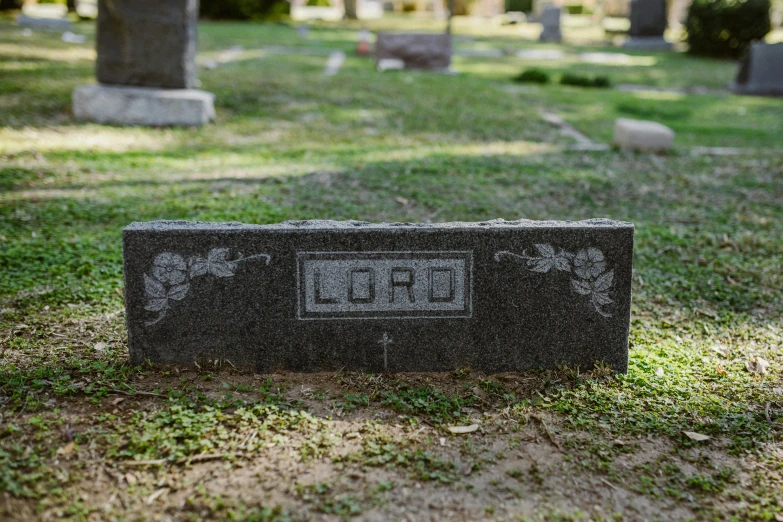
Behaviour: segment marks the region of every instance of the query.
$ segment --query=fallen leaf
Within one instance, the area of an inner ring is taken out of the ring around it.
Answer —
[[[695,441],[705,441],[710,439],[710,437],[696,432],[684,431],[682,432],[689,438]]]
[[[664,370],[660,367],[656,369],[655,374],[658,377],[663,377],[664,375]]]
[[[766,374],[769,367],[769,362],[762,358],[757,356],[753,356],[750,360],[746,362],[746,367],[748,371],[752,373],[756,373],[762,375]]]
[[[106,343],[102,342],[98,342],[94,347],[95,351],[101,352],[102,351],[106,348]]]
[[[395,201],[403,205],[407,205],[409,202],[409,200],[405,198],[398,196],[394,198]]]
[[[56,452],[57,455],[66,456],[72,453],[74,449],[75,445],[76,444],[72,441],[64,446],[60,447]]]
[[[723,365],[718,364],[716,367],[716,371],[718,375],[723,376],[727,375],[727,374],[726,370],[721,366]]]
[[[124,478],[129,485],[133,485],[137,483],[138,481],[137,477],[132,473],[128,472],[129,473],[126,473]]]
[[[446,441],[445,437],[441,437],[440,436],[439,441],[440,446],[444,446],[446,445]]]
[[[463,434],[470,433],[474,432],[478,430],[479,426],[478,424],[474,424],[467,426],[451,426],[447,428],[451,433],[458,434]]]
[[[112,405],[117,405],[124,401],[125,399],[124,397],[121,397],[117,398],[112,401]]]
[[[777,387],[772,389],[772,392],[777,395],[783,395],[783,388]]]

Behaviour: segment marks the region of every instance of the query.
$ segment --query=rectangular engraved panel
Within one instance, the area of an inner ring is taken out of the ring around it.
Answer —
[[[472,252],[443,252],[301,252],[297,254],[298,296],[298,319],[369,319],[392,318],[471,318],[472,266]]]

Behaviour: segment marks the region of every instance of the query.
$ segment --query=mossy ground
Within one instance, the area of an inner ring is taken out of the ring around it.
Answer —
[[[585,63],[579,52],[617,53],[584,28],[578,43],[545,47],[564,51],[562,60],[526,61],[513,57],[456,56],[457,77],[407,72],[377,74],[368,59],[354,56],[356,26],[315,26],[306,40],[286,25],[202,23],[199,61],[205,63],[236,44],[244,48],[214,69],[200,69],[201,85],[217,95],[218,122],[201,129],[139,129],[76,123],[70,115],[70,90],[93,79],[92,28],[81,22],[76,30],[89,36],[85,44],[65,44],[56,35],[36,33],[28,37],[6,20],[0,26],[0,518],[117,520],[496,519],[549,520],[783,520],[783,319],[783,152],[783,107],[777,99],[731,96],[720,89],[734,76],[735,64],[672,54],[627,53],[620,64]],[[629,373],[618,376],[599,366],[483,376],[465,367],[446,374],[241,374],[225,364],[198,370],[128,366],[123,312],[120,229],[130,221],[160,219],[233,220],[260,223],[321,218],[400,221],[617,218],[637,224]],[[569,151],[570,140],[540,118],[540,109],[558,113],[596,142],[608,142],[616,116],[656,119],[677,130],[677,147],[669,155]],[[514,84],[510,79],[527,67],[610,77],[610,81],[688,90],[628,92]],[[457,20],[457,50],[539,48],[511,27],[487,29]],[[349,52],[344,68],[335,77],[322,76],[329,48]],[[731,156],[705,155],[693,146],[754,148]],[[378,23],[390,27],[424,25],[421,21],[392,18]],[[448,426],[479,424],[474,433],[454,435]],[[747,370],[760,357],[770,363],[765,375]],[[711,437],[693,441],[684,430]]]

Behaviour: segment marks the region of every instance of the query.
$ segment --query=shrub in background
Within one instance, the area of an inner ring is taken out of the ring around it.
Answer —
[[[538,69],[529,69],[522,72],[522,73],[513,79],[517,82],[526,83],[532,83],[545,84],[549,82],[549,77],[548,73]]]
[[[279,19],[285,17],[289,12],[290,4],[284,0],[200,0],[200,15],[207,18],[214,19],[247,20],[260,20]]]
[[[533,0],[505,0],[505,11],[520,12],[529,13],[533,11]]]
[[[689,8],[685,26],[689,51],[694,54],[721,57],[737,58],[742,56],[753,41],[762,39],[770,30],[770,0],[694,0]]]

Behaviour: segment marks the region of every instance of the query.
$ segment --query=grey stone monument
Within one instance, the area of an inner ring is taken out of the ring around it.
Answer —
[[[97,28],[97,53],[96,74],[99,84],[76,87],[73,98],[76,118],[105,123],[163,126],[172,125],[198,126],[214,119],[213,95],[204,91],[196,90],[197,74],[196,64],[198,0],[168,0],[162,3],[155,0],[99,0]]]
[[[668,24],[667,17],[667,7],[666,0],[631,0],[630,27],[628,40],[624,44],[624,48],[654,51],[666,51],[672,48],[671,43],[665,40],[663,36]]]
[[[194,361],[222,359],[263,374],[281,369],[299,371],[361,370],[374,372],[445,371],[467,366],[488,372],[511,371],[564,364],[588,369],[601,360],[621,372],[627,369],[634,227],[631,223],[598,219],[576,222],[494,221],[475,223],[422,224],[308,221],[259,226],[234,223],[152,222],[131,224],[123,230],[124,277],[130,354],[133,363],[193,365]]]
[[[16,19],[16,23],[21,27],[51,31],[70,31],[73,27],[70,21],[66,18],[35,17],[24,14],[19,14]]]
[[[559,7],[552,5],[548,5],[543,8],[540,17],[540,22],[542,25],[542,31],[540,35],[539,40],[543,42],[562,42],[561,23],[561,10]]]
[[[730,86],[731,90],[739,94],[774,96],[783,96],[783,42],[774,44],[767,44],[760,41],[752,44],[746,55],[741,62],[735,81]]]
[[[382,33],[378,33],[376,43],[376,64],[380,64],[384,60],[400,60],[406,69],[421,69],[435,71],[447,71],[451,63],[452,49],[451,34],[445,34]]]
[[[57,31],[61,32],[66,31],[70,31],[74,28],[68,18],[68,11],[66,5],[56,4],[42,4],[25,2],[22,6],[22,12],[15,18],[18,26],[38,30]]]

